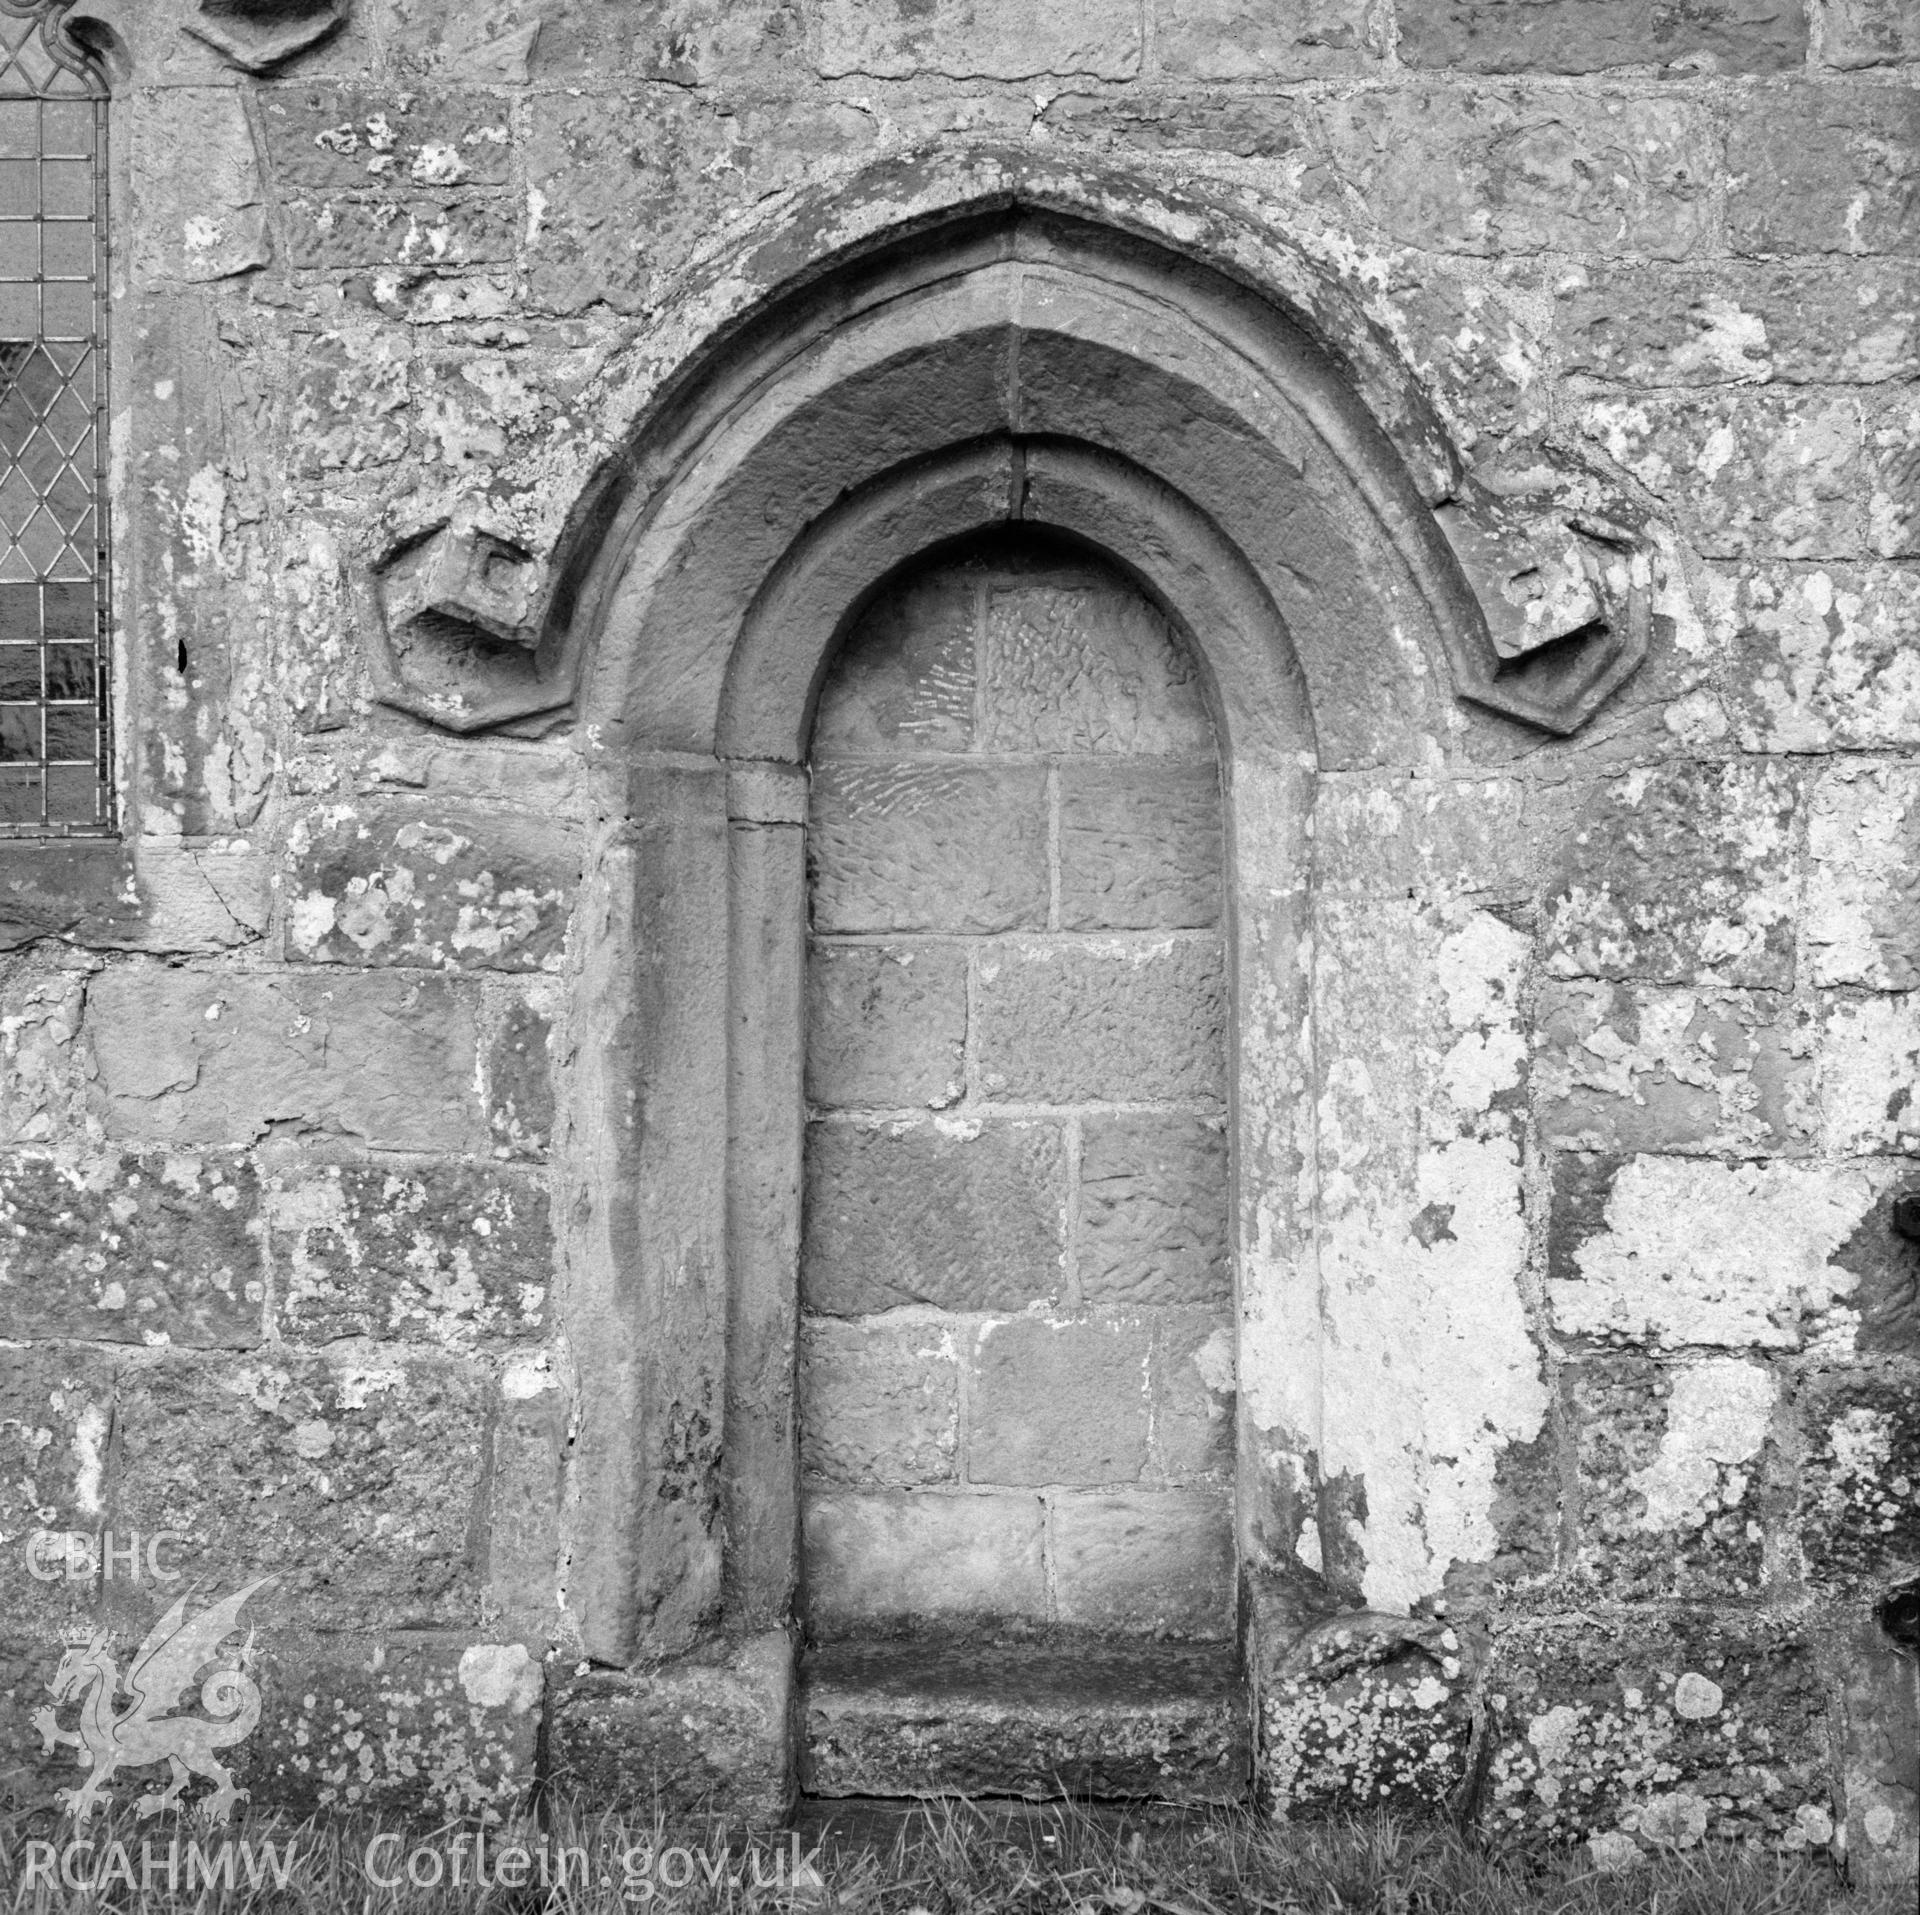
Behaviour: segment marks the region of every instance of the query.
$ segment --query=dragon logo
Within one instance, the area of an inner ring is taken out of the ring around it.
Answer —
[[[149,1633],[121,1679],[105,1630],[68,1649],[48,1686],[57,1704],[80,1698],[79,1729],[59,1728],[55,1708],[41,1707],[32,1718],[47,1754],[63,1743],[76,1748],[76,1762],[91,1765],[85,1784],[57,1792],[62,1808],[81,1821],[104,1799],[116,1771],[168,1762],[172,1778],[165,1790],[151,1789],[136,1802],[143,1818],[175,1805],[194,1774],[217,1785],[199,1806],[210,1820],[223,1821],[246,1792],[235,1787],[230,1771],[216,1759],[215,1751],[244,1740],[258,1724],[262,1693],[250,1674],[252,1630],[239,1651],[237,1668],[221,1662],[204,1676],[198,1695],[206,1717],[171,1713],[237,1628],[240,1610],[272,1577],[262,1577],[188,1619],[186,1596],[176,1601]],[[124,1691],[129,1706],[115,1709],[115,1697]]]

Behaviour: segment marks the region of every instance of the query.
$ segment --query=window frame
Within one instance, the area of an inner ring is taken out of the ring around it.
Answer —
[[[32,228],[32,239],[14,252],[18,270],[0,282],[0,308],[9,289],[31,287],[32,337],[0,341],[0,353],[12,356],[0,405],[18,393],[33,423],[15,422],[18,447],[0,447],[0,487],[22,478],[49,507],[57,488],[76,479],[88,494],[86,510],[68,522],[73,503],[45,513],[49,526],[63,534],[60,550],[37,559],[0,531],[0,569],[25,575],[0,578],[0,601],[28,593],[0,611],[0,676],[0,716],[12,718],[17,757],[0,760],[0,778],[20,767],[19,800],[0,787],[0,844],[113,840],[119,835],[111,613],[112,530],[108,495],[111,358],[109,255],[110,174],[108,87],[94,64],[60,32],[70,0],[0,0],[0,27],[26,28],[0,52],[0,109],[30,104],[36,109],[32,150],[0,136],[0,172],[19,169],[0,189],[20,196],[0,208],[0,241],[8,228]],[[85,228],[87,272],[48,272],[48,228]],[[78,164],[90,169],[83,187],[47,210],[48,167]],[[89,417],[83,436],[53,435],[53,409],[77,391]],[[23,452],[44,432],[59,465],[44,486],[28,477]],[[47,107],[86,109],[88,138],[49,136]],[[84,334],[78,301],[50,328],[47,287],[86,287]],[[34,369],[58,382],[41,404],[20,381]],[[32,619],[29,639],[15,638],[22,615]]]

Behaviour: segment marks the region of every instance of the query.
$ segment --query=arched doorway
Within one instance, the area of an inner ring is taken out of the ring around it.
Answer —
[[[803,1557],[805,1784],[819,1793],[1048,1792],[1234,1795],[1247,1772],[1234,1698],[1233,1331],[1226,1091],[1223,835],[1218,755],[1198,660],[1136,584],[1087,551],[1015,526],[909,567],[868,604],[840,646],[818,699],[811,753],[805,1170],[798,1359]],[[1146,1698],[1181,1735],[1146,1746],[1137,1719]],[[1085,1702],[1088,1662],[1102,1668],[1097,1710]]]
[[[1225,1073],[1233,1282],[1234,1532],[1242,1627],[1296,1628],[1267,1595],[1323,1571],[1313,1601],[1402,1607],[1431,1590],[1485,1524],[1495,1454],[1530,1433],[1530,1399],[1427,1423],[1419,1393],[1389,1428],[1346,1413],[1366,1381],[1324,1331],[1331,1314],[1413,1337],[1442,1307],[1421,1287],[1413,1327],[1367,1318],[1355,1284],[1330,1313],[1324,1275],[1375,1269],[1432,1193],[1398,1133],[1374,1154],[1342,1101],[1404,1080],[1405,1029],[1317,989],[1315,953],[1331,941],[1414,965],[1406,903],[1363,878],[1323,904],[1314,891],[1314,795],[1424,778],[1454,750],[1456,691],[1563,728],[1633,665],[1629,647],[1589,634],[1540,665],[1502,658],[1434,513],[1446,484],[1361,404],[1363,386],[1280,301],[1163,246],[1013,195],[853,251],[740,323],[661,398],[581,522],[580,558],[554,599],[551,658],[586,646],[579,709],[587,768],[605,820],[591,857],[568,1013],[575,1058],[559,1173],[579,1421],[570,1483],[569,1598],[584,1653],[622,1702],[563,1704],[555,1738],[629,1736],[642,1770],[654,1721],[699,1724],[732,1796],[782,1800],[795,1779],[791,1683],[804,1604],[798,1370],[804,1181],[808,759],[817,699],[849,619],[907,567],[985,533],[1024,526],[1093,550],[1168,613],[1200,663],[1222,769]],[[1526,1342],[1513,1271],[1495,1257],[1462,1272],[1470,1322],[1498,1324],[1501,1356]],[[1502,1230],[1521,1200],[1505,1145],[1490,1150],[1472,1200]],[[1445,1536],[1422,1528],[1424,1486],[1444,1479],[1473,1505]],[[1346,1406],[1331,1437],[1322,1388],[1331,1348]],[[1337,1069],[1317,1054],[1325,1005],[1337,1020]],[[1340,1123],[1323,1152],[1320,1110]]]

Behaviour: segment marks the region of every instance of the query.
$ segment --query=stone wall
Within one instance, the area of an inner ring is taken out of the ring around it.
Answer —
[[[1002,1622],[1194,1637],[1230,1634],[1234,1612],[1231,1349],[1218,763],[1195,665],[1163,619],[1123,580],[1087,562],[1017,547],[916,575],[864,614],[822,691],[813,738],[807,1150],[800,1373],[807,1619],[816,1636]]]
[[[92,1622],[137,1643],[174,1586],[26,1570],[30,1536],[183,1533],[173,1558],[222,1590],[270,1573],[258,1651],[268,1708],[239,1772],[260,1799],[470,1812],[527,1789],[539,1731],[563,1783],[779,1792],[780,1652],[689,1609],[673,1664],[588,1669],[567,1521],[598,1408],[575,1385],[604,1324],[578,1314],[595,1108],[619,1124],[653,1038],[645,989],[608,1007],[580,986],[607,937],[607,849],[628,821],[590,769],[609,741],[541,692],[526,639],[566,621],[551,580],[599,523],[585,488],[710,340],[838,245],[919,222],[1030,165],[1085,215],[1190,248],[1308,316],[1369,405],[1398,366],[1461,489],[1525,499],[1546,470],[1651,597],[1650,650],[1638,673],[1565,740],[1465,704],[1397,627],[1398,665],[1318,697],[1311,1033],[1289,1032],[1314,1118],[1313,1266],[1284,1248],[1238,1279],[1240,1462],[1267,1502],[1238,1540],[1259,1651],[1266,1789],[1284,1807],[1398,1792],[1467,1804],[1499,1829],[1687,1846],[1710,1832],[1804,1847],[1840,1828],[1865,1867],[1911,1868],[1917,1832],[1914,1678],[1874,1608],[1920,1570],[1920,1251],[1894,1225],[1917,1151],[1920,546],[1920,45],[1910,8],[1868,0],[1666,6],[1655,0],[1169,0],[899,5],[850,0],[357,0],[280,53],[209,41],[193,0],[79,0],[70,17],[113,74],[116,695],[124,833],[116,843],[0,847],[0,1775],[30,1795],[72,1779],[32,1732],[63,1629]],[[717,1410],[674,1408],[662,1526],[723,1469]],[[1308,1287],[1325,1346],[1306,1363],[1288,1286]],[[502,674],[484,709],[462,690],[473,659]],[[669,1204],[619,1242],[656,1244]]]

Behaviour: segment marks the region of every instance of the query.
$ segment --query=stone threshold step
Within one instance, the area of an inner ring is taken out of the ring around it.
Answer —
[[[1100,1801],[1056,1798],[1043,1801],[1014,1797],[828,1797],[804,1795],[797,1799],[788,1822],[806,1854],[821,1854],[845,1864],[861,1854],[887,1858],[902,1844],[936,1838],[950,1830],[987,1838],[1000,1847],[1017,1847],[1037,1862],[1060,1862],[1064,1842],[1089,1827],[1099,1830],[1115,1853],[1133,1836],[1165,1838],[1218,1826],[1223,1807],[1213,1803],[1180,1804],[1149,1800]]]
[[[1004,1796],[1219,1803],[1243,1798],[1250,1774],[1250,1712],[1234,1644],[1017,1644],[920,1639],[827,1645],[807,1652],[801,1661],[802,1791],[820,1797]]]

